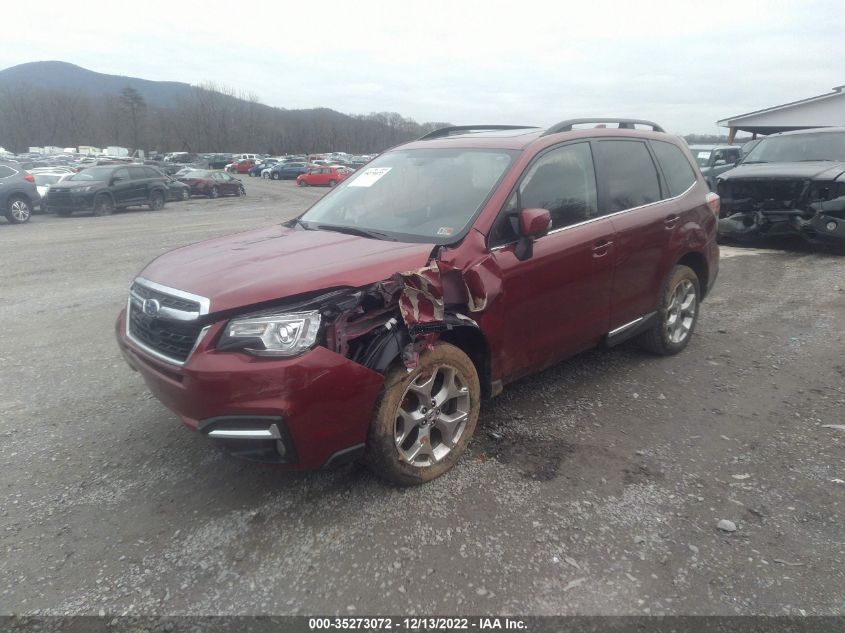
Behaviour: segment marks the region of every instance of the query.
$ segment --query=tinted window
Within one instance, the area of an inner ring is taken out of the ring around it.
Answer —
[[[125,181],[129,179],[129,173],[128,169],[119,169],[114,172],[113,178],[116,180],[120,180]]]
[[[0,178],[5,178],[10,176],[16,173],[14,170],[6,166],[0,165]]]
[[[676,196],[682,193],[695,183],[696,177],[694,172],[683,152],[676,146],[670,143],[652,140],[651,144],[667,182],[670,195]]]
[[[146,177],[149,178],[159,178],[163,177],[163,174],[157,170],[153,168],[147,168],[145,169]]]
[[[131,176],[132,180],[139,179],[144,179],[148,177],[147,173],[145,169],[140,167],[133,167],[129,169]]]
[[[520,196],[519,203],[520,208],[544,208],[550,211],[552,219],[552,229],[558,228],[581,222],[597,215],[596,191],[595,178],[590,147],[588,143],[580,143],[551,150],[536,161],[523,178],[519,191]]]
[[[656,169],[644,142],[623,140],[598,141],[596,158],[602,180],[604,194],[603,213],[611,213],[644,205],[660,200],[660,189]]]

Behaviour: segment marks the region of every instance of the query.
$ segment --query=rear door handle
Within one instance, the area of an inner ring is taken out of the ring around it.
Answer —
[[[664,219],[664,224],[667,229],[671,229],[675,227],[680,218],[678,215],[673,214]]]
[[[609,240],[601,240],[593,244],[592,251],[594,257],[601,257],[607,254],[610,248],[613,245],[613,241]]]

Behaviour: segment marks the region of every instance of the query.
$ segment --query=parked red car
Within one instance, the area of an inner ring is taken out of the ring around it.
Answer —
[[[231,173],[235,173],[244,174],[250,172],[248,171],[257,165],[256,161],[252,159],[243,159],[234,162],[226,166],[225,170]]]
[[[348,177],[352,172],[343,167],[330,166],[311,167],[306,173],[299,175],[296,179],[297,185],[302,186],[326,186],[333,187]]]
[[[235,456],[297,468],[320,468],[361,458],[379,475],[404,485],[427,481],[444,473],[457,462],[475,430],[481,398],[497,395],[506,384],[595,345],[613,346],[634,336],[654,354],[680,353],[692,337],[702,301],[715,282],[720,256],[715,237],[720,198],[710,192],[683,140],[646,121],[574,120],[545,129],[508,126],[450,127],[384,153],[340,184],[298,218],[284,224],[186,246],[153,260],[134,281],[116,325],[118,343],[129,365],[140,372],[152,392],[185,422]]]
[[[191,170],[178,178],[179,181],[190,186],[190,195],[202,195],[211,198],[216,198],[222,195],[230,195],[241,196],[246,194],[243,184],[240,180],[224,172],[211,170]]]

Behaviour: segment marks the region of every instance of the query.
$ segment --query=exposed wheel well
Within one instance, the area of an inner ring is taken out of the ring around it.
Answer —
[[[469,356],[475,366],[478,373],[483,398],[492,397],[492,389],[490,371],[490,358],[489,347],[483,334],[477,328],[470,326],[465,326],[452,329],[441,333],[439,339],[456,346]]]
[[[708,289],[709,270],[707,262],[705,258],[701,253],[695,252],[690,252],[683,256],[677,263],[679,265],[684,265],[692,269],[696,274],[699,281],[699,285],[702,295],[702,299],[706,296]]]

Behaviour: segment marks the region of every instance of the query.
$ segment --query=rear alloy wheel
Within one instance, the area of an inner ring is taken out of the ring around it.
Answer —
[[[335,180],[331,180],[328,182],[328,186],[331,188],[335,187],[337,183],[336,182]]]
[[[215,185],[211,190],[209,194],[209,198],[215,199],[219,197],[219,191],[218,189]]]
[[[22,197],[14,196],[8,200],[5,216],[10,223],[15,224],[21,224],[27,222],[31,218],[32,212],[32,207],[28,200]]]
[[[683,350],[690,340],[698,318],[700,298],[700,289],[698,277],[692,269],[683,265],[677,265],[672,270],[663,288],[657,321],[653,327],[640,335],[639,342],[647,350],[660,355],[673,355]]]
[[[373,419],[370,426],[364,461],[379,476],[400,485],[412,485],[427,482],[443,474],[453,467],[463,453],[476,427],[480,405],[480,384],[474,364],[464,352],[451,344],[437,343],[434,348],[421,354],[417,368],[410,372],[399,362],[386,375],[383,391],[376,405]]]
[[[161,210],[165,205],[165,198],[163,193],[159,191],[153,191],[150,195],[148,206],[150,210]]]
[[[96,216],[104,216],[111,215],[115,210],[113,199],[108,195],[99,195],[94,201],[93,214]]]

